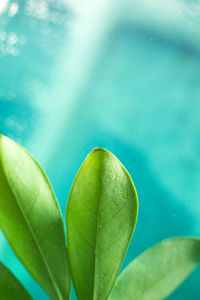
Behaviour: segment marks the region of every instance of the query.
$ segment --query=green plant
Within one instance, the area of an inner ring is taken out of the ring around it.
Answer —
[[[25,150],[7,137],[0,135],[0,225],[11,246],[20,260],[35,279],[44,289],[52,300],[66,300],[70,298],[71,274],[77,295],[79,300],[137,300],[156,300],[168,296],[200,262],[200,238],[182,237],[169,239],[162,242],[149,249],[133,261],[122,273],[116,281],[116,279],[129,244],[136,223],[138,208],[137,195],[131,178],[126,170],[117,158],[109,152],[103,149],[96,149],[89,154],[80,169],[73,183],[69,197],[66,214],[67,234],[68,249],[66,248],[62,217],[55,195],[48,179],[43,170],[34,158]],[[28,300],[33,299],[20,283],[4,265],[0,263],[0,300]]]

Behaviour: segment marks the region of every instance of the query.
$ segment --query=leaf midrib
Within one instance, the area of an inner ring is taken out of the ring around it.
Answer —
[[[4,164],[2,160],[1,158],[1,164],[4,171],[5,178],[8,185],[10,189],[11,193],[16,201],[18,207],[23,217],[24,217],[25,223],[27,226],[32,235],[33,239],[35,242],[37,249],[38,247],[39,253],[43,261],[50,279],[54,287],[59,300],[62,300],[63,298],[61,293],[55,281],[54,276],[51,271],[49,267],[48,262],[46,261],[41,248],[38,241],[36,236],[27,218],[25,213],[18,200],[18,198],[13,187],[11,187],[9,180],[5,171]],[[30,269],[29,271],[31,273],[32,273]]]
[[[97,239],[99,224],[99,209],[100,205],[101,191],[101,184],[102,186],[101,177],[101,160],[99,157],[99,164],[98,169],[99,167],[98,174],[99,179],[98,182],[100,183],[100,187],[97,198],[97,202],[96,217],[96,230],[95,241],[94,258],[94,282],[92,294],[92,299],[95,300],[96,296],[95,294],[96,280],[96,260],[97,244]]]

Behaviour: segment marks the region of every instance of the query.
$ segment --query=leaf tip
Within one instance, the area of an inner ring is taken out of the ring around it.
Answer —
[[[115,156],[113,153],[104,148],[98,147],[94,148],[90,153],[91,154],[96,154],[99,153],[97,154],[103,153],[101,154],[106,154],[110,155]]]
[[[108,151],[103,148],[99,147],[95,147],[92,151],[91,153],[102,151],[105,152],[103,151]]]

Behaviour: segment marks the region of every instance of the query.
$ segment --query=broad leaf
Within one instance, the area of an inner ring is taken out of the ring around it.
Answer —
[[[70,291],[70,280],[68,267],[67,252],[65,244],[65,239],[61,214],[57,201],[49,181],[41,167],[28,152],[11,140],[1,135],[0,138],[0,225],[3,231],[16,254],[33,276],[49,295],[52,300],[68,299]]]
[[[0,299],[3,300],[11,300],[15,299],[26,300],[32,300],[32,298],[28,293],[26,290],[14,275],[1,263],[0,264]]]
[[[127,171],[116,157],[109,152],[103,149],[96,149],[88,155],[80,169],[74,181],[69,197],[66,216],[69,257],[73,281],[77,295],[79,300],[103,300],[107,299],[110,292],[115,281],[128,246],[136,223],[138,208],[137,195],[131,179]]]
[[[168,296],[194,269],[200,262],[200,239],[187,237],[180,237],[165,240],[157,244],[143,253],[143,254],[136,258],[122,273],[117,281],[109,298],[109,300],[159,300]]]

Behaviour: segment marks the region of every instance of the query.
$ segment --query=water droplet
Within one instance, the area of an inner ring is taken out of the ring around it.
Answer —
[[[8,15],[10,17],[14,17],[17,13],[19,9],[19,4],[17,2],[13,2],[13,4],[12,2],[9,8]]]

